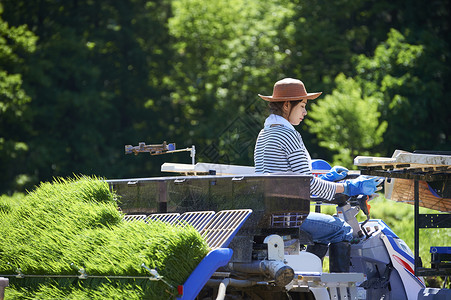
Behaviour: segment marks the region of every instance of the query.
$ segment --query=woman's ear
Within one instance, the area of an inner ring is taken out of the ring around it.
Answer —
[[[290,111],[290,107],[291,105],[290,101],[285,101],[283,105],[283,110],[286,114],[287,113]]]
[[[290,101],[285,101],[282,107],[283,115],[283,117],[287,118],[289,115],[291,109],[291,105]]]

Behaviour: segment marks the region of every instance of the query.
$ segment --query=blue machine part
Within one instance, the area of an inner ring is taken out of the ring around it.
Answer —
[[[392,255],[393,259],[394,259],[403,267],[407,274],[409,274],[412,279],[421,287],[424,288],[426,287],[424,283],[419,277],[415,275],[414,269],[407,263],[403,260],[403,258],[407,260],[413,265],[414,265],[414,260],[413,256],[405,252],[391,236],[387,236],[388,239],[393,248],[396,252],[402,256],[402,258],[395,255]]]
[[[430,253],[449,254],[451,254],[451,247],[442,247],[432,246],[434,247],[430,247]]]
[[[385,222],[379,219],[374,219],[370,221],[377,222],[379,225],[381,230],[387,237],[394,250],[404,257],[407,260],[411,263],[414,264],[414,258],[407,246],[404,242],[400,245],[399,241],[399,237],[393,232]]]
[[[417,300],[446,300],[451,299],[451,290],[447,289],[431,288],[424,288],[419,292]]]
[[[321,159],[315,159],[311,161],[312,170],[330,170],[332,168],[330,164],[327,162]]]
[[[353,267],[353,271],[366,273],[368,281],[365,282],[366,296],[368,300],[381,299],[388,296],[388,299],[416,299],[416,294],[420,289],[425,287],[424,281],[419,277],[415,276],[413,268],[414,264],[413,254],[405,242],[396,235],[384,221],[377,219],[373,219],[366,222],[367,229],[371,235],[370,238],[362,240],[360,244],[352,245],[351,252],[351,258]],[[390,265],[395,268],[390,271]]]
[[[179,293],[183,293],[176,298],[182,300],[191,300],[195,298],[204,286],[208,280],[218,268],[227,264],[230,260],[233,254],[233,250],[229,248],[217,248],[217,249],[210,251],[191,274],[188,278],[183,285],[178,287]]]
[[[392,236],[394,238],[398,238],[398,237],[389,227],[383,220],[377,219],[370,219],[370,221],[375,222],[377,222],[379,225],[381,230],[384,234],[388,236]]]
[[[330,164],[326,161],[321,159],[315,159],[311,161],[311,164],[313,176],[317,177],[323,172],[314,172],[317,171],[327,171],[331,169],[332,168]],[[315,195],[311,195],[312,198],[317,198],[319,197]]]
[[[415,260],[412,252],[404,241],[403,241],[390,229],[386,223],[381,220],[372,220],[378,223],[382,232],[386,236],[388,241],[396,254],[392,252],[390,256],[392,260],[395,260],[416,284],[421,288],[425,288],[425,284],[422,279],[415,275],[415,272],[413,268]],[[414,288],[413,286],[406,286],[406,283],[403,283],[405,289]],[[405,291],[408,293],[408,290]]]
[[[252,212],[250,209],[244,209],[240,210],[227,210],[221,211],[213,215],[211,213],[205,214],[198,214],[198,219],[208,219],[208,223],[199,231],[209,246],[212,250],[206,256],[199,264],[182,286],[178,286],[178,290],[180,295],[177,299],[184,300],[190,300],[195,298],[213,274],[218,268],[227,264],[233,256],[233,249],[226,248],[236,234]]]
[[[167,146],[167,150],[170,151],[174,151],[175,149],[175,143],[169,143]]]

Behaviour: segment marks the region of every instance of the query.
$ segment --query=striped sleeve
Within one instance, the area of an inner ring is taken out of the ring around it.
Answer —
[[[326,200],[333,200],[336,192],[336,184],[332,182],[326,181],[316,177],[313,177],[310,183],[310,194]]]
[[[316,177],[313,177],[310,183],[310,194],[323,199],[328,200],[332,200],[336,192],[336,184]],[[312,174],[307,156],[304,149],[304,151],[297,151],[289,154],[288,157],[289,163],[292,167],[292,171],[298,173],[308,175],[312,175]]]
[[[309,157],[299,132],[289,129],[283,126],[276,126],[274,127],[262,129],[257,139],[254,154],[254,160],[256,173],[294,172],[305,175],[312,175]],[[336,184],[314,177],[313,177],[310,184],[310,194],[328,200],[333,200],[336,190]]]

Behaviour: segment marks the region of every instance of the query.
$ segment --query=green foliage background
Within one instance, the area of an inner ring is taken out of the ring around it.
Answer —
[[[139,177],[157,175],[164,161],[190,162],[189,153],[182,153],[157,157],[123,155],[124,144],[176,142],[179,148],[196,145],[198,161],[252,165],[255,139],[267,114],[266,104],[256,94],[271,94],[274,82],[284,77],[295,77],[304,81],[308,91],[323,91],[323,96],[311,102],[306,122],[298,127],[313,158],[321,158],[351,167],[354,155],[376,155],[391,156],[394,150],[450,150],[450,50],[449,1],[353,0],[334,1],[308,0],[236,0],[206,1],[201,0],[53,1],[2,0],[0,4],[0,193],[23,191],[54,177],[75,174],[97,175],[109,178]]]

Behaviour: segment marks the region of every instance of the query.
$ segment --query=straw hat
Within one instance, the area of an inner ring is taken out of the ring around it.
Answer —
[[[265,96],[258,94],[262,99],[268,101],[272,102],[285,101],[292,101],[304,99],[308,99],[311,100],[316,98],[321,95],[322,92],[311,93],[307,93],[303,82],[297,79],[289,78],[284,78],[284,79],[277,81],[274,86],[272,96]]]

